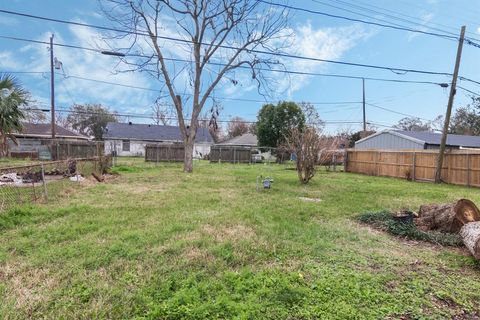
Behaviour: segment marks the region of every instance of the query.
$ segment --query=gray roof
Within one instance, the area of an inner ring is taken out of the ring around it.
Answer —
[[[15,136],[24,137],[49,138],[51,138],[51,123],[32,123],[22,122],[22,130],[14,134]],[[89,137],[65,128],[55,124],[55,129],[56,137],[63,138],[71,138],[87,140],[89,139]]]
[[[231,139],[219,143],[216,145],[228,145],[247,146],[257,146],[258,142],[257,136],[253,134],[249,133],[247,133],[240,136],[235,137]]]
[[[442,133],[438,133],[423,131],[419,132],[415,131],[408,131],[394,130],[396,133],[415,139],[422,141],[427,144],[432,145],[440,145]],[[480,148],[480,136],[473,136],[452,134],[448,134],[446,144],[449,146],[455,146],[476,148]]]
[[[170,126],[147,124],[117,123],[110,122],[107,125],[106,130],[103,136],[104,139],[130,139],[135,140],[158,141],[183,141],[179,126]],[[198,128],[195,141],[199,143],[203,142],[208,143],[213,143],[213,139],[207,128]]]

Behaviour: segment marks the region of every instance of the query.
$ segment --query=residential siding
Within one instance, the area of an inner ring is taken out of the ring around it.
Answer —
[[[418,143],[414,141],[394,135],[388,132],[384,132],[375,136],[368,138],[363,141],[357,141],[355,144],[355,149],[382,149],[401,150],[420,149],[424,149],[424,143]]]
[[[116,151],[117,156],[145,156],[145,148],[147,144],[154,144],[157,142],[148,141],[134,140],[130,140],[130,151],[122,151],[122,139],[110,139],[105,141],[105,154],[112,154],[113,151]],[[194,158],[201,159],[206,155],[210,153],[211,143],[196,143],[194,146],[194,150],[193,154]],[[164,141],[159,143],[173,143],[174,141]],[[175,141],[177,143],[179,141]]]

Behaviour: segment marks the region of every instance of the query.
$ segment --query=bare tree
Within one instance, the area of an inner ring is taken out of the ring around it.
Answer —
[[[286,140],[286,148],[296,156],[296,167],[299,179],[302,184],[307,184],[314,176],[316,172],[316,166],[320,164],[325,164],[332,160],[332,151],[337,148],[337,142],[335,138],[323,136],[316,128],[308,127],[305,129],[301,130],[297,128],[293,128]]]
[[[222,127],[218,120],[220,114],[220,110],[222,109],[221,105],[217,103],[213,103],[215,104],[210,108],[209,112],[205,111],[200,117],[198,122],[200,128],[208,128],[209,132],[213,139],[215,143],[219,142],[224,138],[223,133]]]
[[[169,125],[172,117],[172,114],[170,109],[168,105],[158,100],[157,100],[154,105],[153,104],[151,108],[152,110],[152,118],[155,124],[158,125]]]
[[[250,125],[243,118],[239,117],[233,117],[228,124],[227,128],[227,132],[228,138],[233,138],[244,134],[250,131]]]
[[[116,34],[117,39],[130,40],[128,48],[113,48],[127,55],[122,60],[134,70],[148,72],[157,78],[166,90],[174,105],[185,148],[184,172],[192,172],[193,148],[200,113],[217,86],[227,81],[237,84],[233,71],[240,69],[251,73],[252,81],[256,81],[258,88],[271,88],[271,82],[262,74],[262,70],[281,64],[280,60],[262,52],[277,53],[286,48],[290,35],[287,26],[288,12],[256,0],[103,0],[103,11],[122,31]],[[186,59],[178,59],[178,54],[186,54]],[[186,102],[186,95],[190,99],[188,108]],[[186,75],[190,78],[186,81],[181,81]],[[186,116],[190,112],[189,122]],[[174,22],[166,25],[167,21]],[[180,88],[186,84],[187,88]]]
[[[324,122],[321,118],[318,111],[317,110],[313,104],[308,102],[300,102],[299,105],[301,109],[305,116],[305,124],[309,127],[314,128],[320,131],[324,128],[325,124]]]
[[[28,108],[28,107],[24,109],[24,120],[28,123],[32,123],[37,124],[46,122],[46,116],[43,110],[35,108]]]

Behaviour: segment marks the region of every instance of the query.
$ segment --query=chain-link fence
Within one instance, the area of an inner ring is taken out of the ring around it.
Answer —
[[[45,162],[38,164],[20,166],[4,168],[0,168],[0,212],[19,205],[50,202],[55,201],[67,194],[76,186],[82,183],[87,183],[102,179],[102,175],[112,164],[112,157],[96,157],[94,158],[72,159],[66,160]]]

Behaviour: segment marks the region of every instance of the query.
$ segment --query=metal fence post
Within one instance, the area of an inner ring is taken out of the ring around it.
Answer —
[[[44,192],[44,194],[46,202],[48,202],[48,196],[46,183],[45,178],[44,170],[44,166],[42,163],[41,167],[42,181]]]

